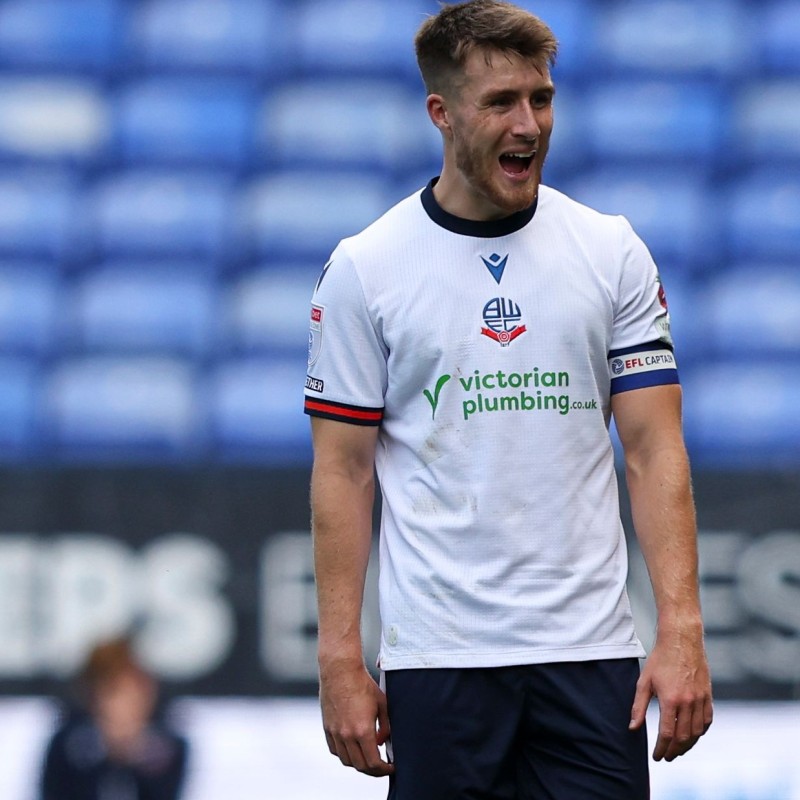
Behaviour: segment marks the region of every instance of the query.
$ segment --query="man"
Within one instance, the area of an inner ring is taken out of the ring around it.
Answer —
[[[41,800],[177,800],[182,795],[187,766],[188,745],[185,739],[171,730],[156,714],[158,689],[155,679],[138,662],[131,639],[119,638],[100,643],[91,650],[80,676],[83,708],[66,721],[53,736],[48,745],[41,782]]]
[[[658,696],[661,717],[653,758],[670,760],[688,751],[712,722],[711,696],[698,597],[696,534],[688,464],[681,431],[681,399],[665,301],[655,264],[626,221],[590,210],[540,182],[553,124],[555,38],[544,22],[509,3],[478,0],[446,7],[423,23],[415,42],[431,120],[443,137],[442,175],[359,234],[340,243],[318,281],[312,304],[306,411],[311,415],[315,455],[311,489],[318,602],[321,704],[328,747],[343,763],[373,776],[391,775],[389,797],[398,800],[477,798],[637,799],[649,797],[644,716],[651,696]],[[635,526],[651,577],[658,611],[657,641],[639,676],[640,644],[635,635],[625,588],[627,565],[608,424],[613,413],[623,446]],[[385,694],[363,664],[359,619],[370,544],[375,466],[383,495],[380,565],[381,641],[379,659]]]

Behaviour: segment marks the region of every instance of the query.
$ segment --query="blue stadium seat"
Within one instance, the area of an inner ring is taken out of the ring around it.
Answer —
[[[299,260],[318,260],[321,265],[341,238],[355,234],[387,210],[387,184],[375,174],[361,173],[320,174],[316,172],[296,171],[269,175],[254,182],[245,192],[239,216],[242,227],[241,235],[244,245],[256,255],[272,261],[284,256]]]
[[[37,447],[36,434],[38,386],[38,372],[35,362],[23,359],[0,357],[0,463],[10,463],[25,459],[34,453]]]
[[[106,99],[96,82],[84,79],[2,77],[0,81],[0,160],[83,166],[91,165],[103,156],[110,131]]]
[[[589,132],[586,127],[586,95],[569,84],[563,84],[556,78],[557,93],[554,102],[554,126],[544,174],[544,183],[558,187],[562,181],[571,179],[586,170],[589,156],[589,145],[594,132]]]
[[[795,261],[800,250],[800,176],[797,171],[775,166],[754,171],[735,180],[728,193],[724,217],[729,252],[739,258],[787,259]]]
[[[560,88],[563,81],[579,83],[584,77],[590,77],[596,65],[592,63],[591,54],[587,47],[597,17],[597,3],[586,0],[525,0],[518,4],[544,20],[551,28],[559,43],[557,62],[553,72],[554,80]],[[430,9],[431,14],[436,12],[435,7]]]
[[[602,13],[598,13],[594,41],[589,45],[595,64],[619,72],[659,74],[670,77],[685,75],[724,77],[743,72],[753,63],[754,50],[749,18],[744,5],[735,0],[640,0],[633,2],[626,0],[615,0],[603,4]],[[755,25],[761,17],[756,16]]]
[[[260,134],[264,160],[273,166],[293,168],[306,166],[343,168],[378,169],[387,171],[412,169],[439,153],[442,139],[425,112],[423,91],[415,97],[396,81],[348,78],[339,80],[323,79],[286,82],[267,95],[262,107]]]
[[[800,358],[800,269],[797,264],[782,266],[776,264],[752,263],[729,268],[713,276],[708,283],[703,312],[710,338],[707,343],[721,356],[733,352],[748,356],[791,356]]]
[[[609,158],[617,160],[644,159],[661,164],[666,159],[678,160],[683,164],[693,159],[697,166],[711,166],[716,155],[724,151],[727,111],[721,92],[716,88],[702,84],[671,81],[620,81],[603,81],[587,94],[585,108],[585,124],[589,150],[598,161],[604,162]]]
[[[281,3],[273,0],[152,0],[136,5],[130,28],[131,46],[136,64],[151,71],[205,72],[213,74],[238,74],[267,77],[282,73],[287,67],[287,60],[290,55],[288,45],[291,40]]]
[[[657,263],[671,262],[676,270],[687,271],[710,263],[715,264],[719,258],[719,223],[715,199],[706,180],[691,171],[660,168],[635,169],[627,166],[618,168],[604,168],[590,172],[567,185],[567,193],[575,199],[605,213],[623,214],[650,249]]]
[[[61,313],[60,277],[57,270],[49,265],[19,262],[0,262],[0,355],[17,354],[43,358],[50,350],[58,334],[58,323]]]
[[[252,152],[255,97],[245,83],[207,79],[182,79],[168,78],[129,82],[115,101],[116,150],[125,163],[137,166],[152,164],[240,167]]]
[[[63,172],[28,168],[0,170],[0,256],[18,259],[48,259],[65,261],[74,255],[77,242],[77,193],[74,178]]]
[[[132,462],[139,461],[175,461],[196,456],[200,445],[198,426],[199,414],[193,363],[185,360],[162,357],[136,358],[95,357],[63,361],[56,365],[46,379],[44,392],[43,433],[48,450],[58,459],[79,462],[106,461]]]
[[[761,65],[776,74],[790,73],[795,75],[800,74],[800,9],[796,0],[779,0],[771,2],[758,3],[757,12],[757,25],[753,27],[753,32],[759,37]]]
[[[796,467],[800,450],[800,417],[797,413],[797,399],[800,394],[800,360],[790,360],[747,362],[741,360],[704,364],[684,378],[684,422],[690,455],[696,467],[755,468],[775,468]]]
[[[305,359],[280,360],[247,358],[223,362],[209,375],[209,397],[211,435],[215,456],[224,462],[277,463],[310,463],[311,453],[309,423],[303,412],[303,388],[306,371]]]
[[[670,261],[659,263],[659,269],[666,295],[670,315],[671,329],[678,364],[679,374],[683,374],[684,370],[705,359],[708,351],[707,330],[703,313],[702,296],[695,280],[673,267]]]
[[[777,165],[791,159],[797,162],[800,158],[800,78],[755,82],[747,85],[736,97],[734,124],[735,147],[731,148],[728,160],[732,169],[741,164],[742,156],[751,161],[766,163],[771,162]]]
[[[226,350],[242,353],[263,353],[297,352],[305,350],[308,345],[310,299],[321,270],[321,264],[288,264],[278,267],[259,268],[241,275],[229,287],[226,293],[223,310],[223,342]]]
[[[383,75],[404,76],[413,79],[417,86],[421,85],[413,51],[413,38],[417,29],[427,14],[437,13],[437,5],[423,0],[405,0],[401,3],[390,0],[300,0],[291,8],[294,14],[295,58],[300,69],[310,74],[326,74],[335,72],[368,76]]]
[[[213,341],[215,321],[216,281],[207,273],[166,265],[110,264],[84,274],[77,280],[65,312],[70,324],[67,340],[68,344],[85,352],[128,353],[159,353],[191,356],[198,359],[206,354]]]
[[[0,6],[0,65],[20,69],[43,68],[60,72],[69,71],[105,71],[111,69],[119,58],[123,17],[123,5],[117,0],[5,0]]]
[[[232,198],[231,177],[213,172],[186,173],[163,170],[131,170],[126,172],[109,174],[94,186],[87,201],[85,234],[88,248],[99,255],[126,257],[190,257],[214,261],[221,256],[227,244]]]
[[[387,188],[386,209],[425,187],[432,178],[440,174],[442,165],[441,157],[436,161],[431,161],[427,166],[400,176]]]

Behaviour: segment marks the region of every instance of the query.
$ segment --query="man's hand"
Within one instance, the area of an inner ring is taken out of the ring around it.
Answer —
[[[710,676],[701,635],[678,633],[659,633],[655,646],[644,666],[638,682],[632,712],[630,729],[637,729],[643,724],[650,699],[654,696],[658,698],[660,713],[658,735],[653,754],[654,761],[664,759],[669,762],[689,751],[712,724],[713,715]]]
[[[342,763],[370,776],[381,777],[391,774],[395,766],[381,758],[379,746],[385,744],[390,735],[386,697],[362,663],[348,662],[337,662],[320,669],[320,696],[324,730],[330,752],[339,757]]]

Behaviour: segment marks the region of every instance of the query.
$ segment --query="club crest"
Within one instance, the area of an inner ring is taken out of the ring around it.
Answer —
[[[522,314],[519,306],[508,298],[496,297],[485,304],[483,311],[483,321],[485,326],[481,330],[481,334],[499,343],[501,347],[506,347],[526,331],[526,326],[521,324]]]

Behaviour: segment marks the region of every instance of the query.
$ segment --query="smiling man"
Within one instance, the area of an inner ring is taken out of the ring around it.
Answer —
[[[475,0],[445,7],[423,23],[416,37],[417,58],[428,93],[427,110],[443,141],[442,174],[359,234],[340,242],[318,282],[312,301],[306,411],[311,415],[315,455],[311,490],[319,620],[320,695],[327,746],[344,764],[374,776],[390,775],[391,800],[534,800],[645,800],[649,794],[644,712],[657,695],[661,714],[653,758],[671,761],[691,748],[712,722],[711,693],[698,596],[696,532],[688,462],[681,432],[681,396],[664,291],[651,256],[624,218],[601,215],[540,182],[553,125],[555,38],[545,22],[512,4]],[[635,527],[651,576],[658,612],[657,640],[643,667],[625,588],[627,565],[609,424],[613,414],[623,444]],[[382,491],[380,578],[382,687],[373,680],[363,661],[360,616],[371,535],[375,471]]]
[[[531,207],[536,199],[553,124],[553,105],[554,87],[549,75],[548,62],[535,61],[514,53],[475,47],[466,58],[461,76],[432,79],[427,104],[429,115],[444,137],[445,161],[442,175],[434,190],[435,200],[452,214],[476,221],[498,219]]]

